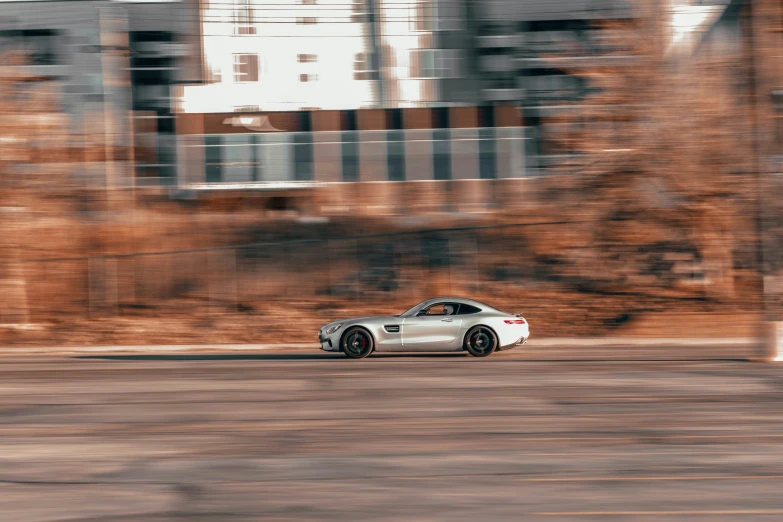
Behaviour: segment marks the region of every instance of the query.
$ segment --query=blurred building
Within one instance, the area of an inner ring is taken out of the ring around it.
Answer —
[[[630,14],[625,0],[564,0],[541,2],[537,0],[472,2],[467,0],[284,0],[271,4],[257,0],[207,0],[201,5],[203,44],[208,86],[194,86],[183,89],[183,112],[209,112],[294,110],[425,107],[517,103],[531,108],[577,99],[583,87],[577,79],[552,66],[547,59],[551,54],[572,50],[575,58],[597,53],[591,36],[601,20],[624,18]]]
[[[198,0],[179,0],[156,3],[136,3],[132,1],[121,5],[128,18],[130,57],[130,76],[134,122],[135,163],[137,177],[155,185],[160,179],[165,183],[173,183],[176,178],[177,161],[174,111],[176,90],[179,85],[191,84],[195,81],[202,81],[204,74],[201,56],[201,34],[199,26]]]
[[[210,121],[199,138],[189,123],[180,144],[180,156],[191,162],[179,179],[188,183],[219,182],[381,181],[522,178],[539,174],[569,158],[570,151],[560,149],[559,126],[551,117],[565,110],[573,110],[591,90],[577,71],[611,60],[614,65],[634,58],[606,53],[607,31],[623,31],[621,21],[633,15],[626,0],[559,0],[555,1],[381,0],[287,0],[270,4],[256,0],[211,0],[201,5],[205,80],[204,84],[182,87],[180,111]],[[660,4],[661,14],[668,22],[671,56],[698,52],[728,52],[740,49],[739,0],[671,0]],[[516,108],[514,126],[497,126],[495,107]],[[414,116],[415,109],[428,109],[427,116]],[[204,169],[194,167],[203,157]],[[479,115],[465,118],[456,114]]]
[[[342,196],[328,202],[328,206],[344,208],[347,212],[356,207],[375,206],[389,210],[398,209],[423,186],[413,187],[406,182],[437,181],[442,185],[428,184],[433,210],[465,209],[484,210],[495,201],[494,188],[484,183],[493,180],[513,180],[525,177],[524,132],[518,107],[510,105],[463,107],[335,110],[235,113],[181,113],[177,120],[180,166],[180,187],[204,194],[235,190],[288,191],[334,184],[367,185],[370,196],[356,194],[343,200]],[[401,193],[385,198],[388,183],[405,185]],[[450,193],[445,200],[440,193]]]
[[[426,107],[476,103],[476,89],[470,80],[472,75],[466,65],[466,51],[473,48],[467,18],[467,3],[462,0],[351,0],[282,0],[273,4],[257,0],[209,0],[202,3],[201,15],[207,86],[187,86],[183,91],[183,112],[271,111],[292,110]]]
[[[370,74],[371,43],[366,24],[356,16],[350,3],[340,0],[262,2],[255,0],[206,0],[202,5],[203,48],[206,71],[206,85],[185,87],[183,94],[183,110],[187,112],[276,111],[307,109],[342,109],[377,106],[376,75]]]
[[[178,132],[180,136],[180,182],[191,189],[219,190],[218,184],[255,184],[260,188],[293,183],[374,182],[474,180],[524,177],[525,138],[518,104],[479,104],[477,80],[467,64],[467,53],[473,45],[464,2],[457,0],[430,1],[359,0],[349,3],[336,0],[288,0],[272,4],[251,0],[205,2],[201,10],[206,83],[182,87]]]
[[[78,1],[33,1],[0,3],[0,45],[3,53],[21,51],[28,54],[27,67],[31,74],[49,79],[56,87],[61,111],[68,115],[70,136],[84,141],[72,145],[81,148],[113,146],[121,151],[123,175],[120,184],[131,182],[133,163],[137,179],[174,179],[176,166],[171,90],[174,85],[199,81],[202,77],[200,54],[198,0],[178,0],[141,3],[130,1]],[[81,169],[83,176],[103,179],[105,167],[100,160]]]
[[[602,22],[627,18],[631,14],[627,2],[620,0],[557,0],[542,2],[531,0],[508,2],[501,0],[489,0],[473,4],[471,16],[475,23],[476,74],[480,81],[480,97],[487,102],[515,101],[524,107],[524,115],[530,138],[528,168],[535,172],[557,164],[569,153],[551,144],[557,141],[552,139],[559,131],[556,124],[547,121],[548,117],[577,104],[588,92],[588,86],[575,72],[581,67],[595,67],[603,59],[617,60],[619,58],[604,58],[597,33],[606,30],[601,27]]]
[[[559,152],[542,145],[551,129],[544,129],[544,119],[566,103],[575,103],[587,93],[585,83],[573,72],[574,64],[594,65],[601,52],[594,39],[599,21],[629,17],[628,5],[624,0],[488,1],[448,0],[355,0],[350,3],[339,0],[287,0],[270,4],[256,0],[210,0],[201,6],[206,84],[183,87],[181,111],[188,113],[214,113],[295,110],[342,110],[432,107],[490,107],[496,104],[524,107],[524,128],[516,145],[529,160],[516,162],[525,165],[527,172],[509,174],[515,176],[533,175],[556,160]],[[495,140],[494,130],[482,127],[478,141]],[[551,59],[556,53],[564,66],[560,69]]]
[[[60,1],[0,2],[0,44],[4,50],[24,50],[30,53],[29,67],[58,85],[62,108],[69,116],[73,135],[112,141],[117,148],[133,149],[131,154],[118,153],[135,173],[134,183],[179,184],[230,182],[255,183],[281,182],[441,180],[519,178],[538,175],[569,153],[553,146],[559,128],[548,117],[578,105],[590,89],[574,71],[606,61],[633,58],[604,55],[598,35],[603,22],[624,20],[631,14],[626,0],[483,0],[277,0],[159,0],[155,1]],[[722,52],[745,47],[734,45],[750,30],[739,22],[740,0],[666,0],[660,8],[671,13],[672,46],[679,52]],[[85,165],[84,172],[106,177],[104,165]],[[770,89],[779,106],[779,85]]]

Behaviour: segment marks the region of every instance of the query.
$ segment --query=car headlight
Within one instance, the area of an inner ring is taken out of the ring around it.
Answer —
[[[332,334],[339,330],[342,326],[342,324],[335,324],[337,325],[333,325],[328,328],[327,327],[326,333],[327,335],[331,335]]]

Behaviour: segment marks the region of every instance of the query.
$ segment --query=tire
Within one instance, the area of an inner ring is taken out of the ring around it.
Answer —
[[[480,325],[471,328],[465,336],[464,345],[465,350],[475,357],[485,357],[490,355],[495,352],[499,344],[498,338],[493,330],[485,326]]]
[[[350,327],[342,336],[340,344],[341,351],[350,358],[355,359],[361,359],[366,357],[374,350],[374,341],[371,334],[365,329],[361,327]]]

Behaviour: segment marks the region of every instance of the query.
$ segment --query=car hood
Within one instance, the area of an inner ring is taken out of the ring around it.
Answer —
[[[322,328],[331,326],[335,324],[342,324],[343,326],[350,325],[363,322],[381,320],[379,321],[396,320],[400,320],[404,318],[397,316],[368,316],[366,317],[351,318],[333,321],[329,323],[324,325]]]

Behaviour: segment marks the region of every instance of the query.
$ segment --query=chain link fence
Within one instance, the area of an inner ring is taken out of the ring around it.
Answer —
[[[257,303],[285,303],[316,299],[337,299],[352,303],[411,301],[433,295],[475,295],[494,283],[522,284],[527,277],[516,280],[521,265],[533,263],[533,257],[525,258],[524,236],[515,233],[526,225],[462,228],[334,238],[316,238],[199,249],[85,257],[3,260],[7,281],[12,274],[24,288],[25,300],[17,300],[17,309],[5,308],[6,323],[11,316],[26,316],[31,323],[67,314],[88,317],[122,314],[124,309],[177,307],[180,312],[206,306],[212,311],[223,313],[242,310]]]

